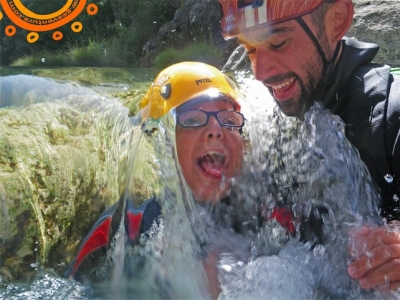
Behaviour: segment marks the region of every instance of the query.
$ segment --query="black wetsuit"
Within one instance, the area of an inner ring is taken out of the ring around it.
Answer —
[[[107,265],[111,266],[112,262],[108,256],[114,251],[113,240],[115,235],[121,228],[122,216],[125,216],[124,221],[124,229],[123,231],[126,235],[129,243],[133,245],[137,243],[141,234],[148,231],[154,223],[158,223],[161,216],[161,206],[154,197],[145,201],[139,207],[134,207],[131,201],[128,200],[122,195],[117,203],[108,208],[99,218],[94,225],[81,244],[76,256],[70,265],[65,275],[66,277],[76,279],[80,281],[89,281],[93,282],[100,281],[107,278],[107,272],[100,272],[99,268],[107,269]]]
[[[375,181],[379,186],[382,198],[382,216],[388,220],[400,220],[400,178],[400,76],[391,74],[389,66],[371,63],[379,49],[378,45],[360,42],[352,38],[343,38],[343,49],[337,65],[334,82],[328,87],[322,95],[316,95],[316,100],[323,101],[324,105],[334,113],[340,116],[346,125],[346,134],[351,143],[358,149],[361,158],[366,165]]]
[[[142,234],[146,234],[152,226],[158,226],[162,217],[162,211],[159,202],[156,198],[149,199],[144,202],[138,207],[134,207],[132,203],[122,195],[117,203],[110,207],[101,215],[85,238],[81,244],[77,254],[71,263],[65,275],[66,277],[75,279],[82,282],[92,283],[106,280],[109,278],[113,262],[111,256],[115,250],[114,243],[114,238],[119,232],[125,234],[130,245],[135,246],[138,242]],[[209,223],[205,220],[206,226],[211,226],[208,230],[210,239],[217,229],[226,228],[229,232],[245,236],[249,232],[256,232],[265,220],[261,217],[253,218],[259,209],[251,204],[251,208],[244,209],[240,202],[232,195],[214,203],[196,203],[203,209],[209,213],[210,218]],[[288,233],[294,234],[294,224],[290,211],[282,207],[276,207],[273,211],[272,215],[269,219],[274,219],[287,229]],[[204,258],[207,254],[208,240],[197,237],[200,248],[199,257]],[[124,224],[124,230],[121,232],[121,225]],[[126,274],[130,273],[128,265]],[[124,216],[124,222],[122,223],[122,216]]]
[[[381,199],[381,216],[389,221],[394,220],[400,220],[400,202],[398,198],[400,194],[400,76],[391,74],[391,68],[386,65],[371,63],[380,48],[377,44],[360,42],[352,38],[345,37],[342,41],[342,52],[336,67],[333,82],[325,86],[322,81],[318,86],[313,101],[323,101],[325,107],[342,119],[346,126],[346,135],[348,139],[358,150],[361,158],[367,167],[372,177],[379,188]],[[325,208],[319,206],[317,214],[311,213],[309,217],[300,219],[300,239],[315,244],[324,244],[322,215],[329,213]]]

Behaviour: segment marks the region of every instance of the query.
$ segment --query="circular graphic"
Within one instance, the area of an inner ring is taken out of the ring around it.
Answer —
[[[71,26],[72,31],[76,32],[76,33],[81,31],[83,27],[82,23],[80,22],[74,22]]]
[[[66,24],[78,16],[81,12],[86,4],[86,0],[79,0],[76,2],[71,2],[74,0],[68,0],[67,4],[74,4],[70,6],[66,5],[60,10],[52,14],[42,15],[38,15],[30,11],[17,0],[0,0],[5,13],[15,25],[27,30],[38,31],[46,31],[58,28]]]
[[[29,43],[33,43],[37,41],[39,38],[39,34],[36,32],[30,32],[27,36],[27,40]]]
[[[62,32],[58,31],[56,31],[52,34],[52,38],[56,41],[60,40],[64,37],[63,36]]]
[[[16,28],[12,25],[8,25],[5,29],[5,34],[8,36],[13,36],[16,32]]]
[[[98,8],[96,4],[91,3],[91,5],[90,3],[87,7],[87,13],[90,15],[94,15],[98,12]]]
[[[67,0],[66,4],[59,10],[51,14],[41,15],[35,13],[27,9],[20,1],[21,0],[13,0],[14,3],[17,10],[26,16],[35,19],[43,20],[48,19],[55,18],[67,11],[73,2],[73,0]],[[9,1],[10,4],[13,1]]]
[[[30,10],[21,3],[21,0],[0,0],[1,6],[4,12],[14,25],[26,30],[31,31],[28,35],[27,39],[29,43],[36,42],[39,37],[38,32],[50,31],[58,28],[68,23],[73,20],[84,10],[87,0],[66,0],[62,8],[50,14],[37,14]],[[86,10],[89,15],[95,15],[98,11],[98,6],[92,3],[88,5]],[[71,25],[71,29],[75,32],[80,32],[84,26],[79,22],[75,22]],[[15,26],[11,25],[6,27],[5,32],[7,36],[13,36],[16,32]],[[62,39],[63,35],[60,31],[55,31],[53,34],[53,39],[57,41]],[[3,17],[3,12],[0,11],[0,21]]]

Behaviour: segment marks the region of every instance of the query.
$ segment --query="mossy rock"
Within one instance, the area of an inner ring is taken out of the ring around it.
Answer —
[[[7,77],[7,83],[10,91],[8,105],[0,109],[0,191],[2,196],[0,200],[0,275],[5,281],[27,278],[34,269],[31,265],[38,263],[47,267],[52,267],[62,275],[71,260],[76,254],[79,245],[101,213],[116,201],[125,188],[128,150],[136,143],[141,131],[131,124],[128,110],[118,99],[97,94],[89,90],[37,77],[23,75]],[[34,101],[20,101],[21,97],[27,89],[36,95]],[[144,169],[152,169],[146,160]],[[147,186],[138,182],[137,186]],[[28,88],[24,88],[26,82]]]

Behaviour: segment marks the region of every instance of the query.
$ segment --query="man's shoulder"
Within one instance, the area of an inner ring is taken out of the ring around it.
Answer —
[[[392,74],[390,66],[386,65],[371,63],[365,63],[358,66],[354,71],[350,77],[347,91],[347,105],[346,114],[348,125],[346,128],[349,140],[358,148],[361,157],[368,167],[372,175],[382,188],[388,185],[384,179],[384,174],[400,173],[393,168],[396,164],[395,160],[400,154],[400,145],[397,138],[400,128],[400,76]],[[392,189],[389,186],[387,190]]]
[[[375,57],[379,51],[380,48],[378,44],[360,41],[353,37],[343,37],[343,43],[344,45],[342,51],[342,56],[348,67],[350,66],[354,66],[353,69],[359,65],[366,63],[370,63]]]
[[[387,100],[388,88],[390,84],[390,66],[368,62],[366,62],[357,66],[349,78],[348,87],[348,97],[350,106],[366,105],[375,104]]]
[[[342,48],[339,60],[336,66],[336,73],[334,82],[325,93],[323,101],[326,107],[330,108],[335,113],[340,115],[346,105],[347,106],[348,101],[352,101],[352,99],[348,97],[348,90],[355,90],[351,87],[355,85],[358,89],[359,83],[356,78],[361,78],[362,81],[368,68],[374,68],[378,66],[371,63],[379,50],[379,46],[377,44],[361,42],[354,38],[344,37],[342,43]],[[337,93],[341,95],[341,97],[337,97]],[[345,117],[342,114],[341,117]]]
[[[350,87],[354,85],[357,87],[353,90],[363,93],[367,93],[373,89],[374,89],[376,95],[376,88],[380,94],[388,94],[390,90],[386,88],[389,86],[398,86],[400,83],[400,72],[400,68],[393,68],[386,64],[372,62],[379,50],[379,45],[375,43],[364,42],[360,41],[353,37],[344,37],[343,40],[345,45],[343,50],[343,54],[348,62],[353,61],[353,67],[351,75],[348,79],[350,83]],[[358,85],[363,85],[364,89],[360,90]],[[347,64],[347,72],[349,71],[348,64]]]
[[[355,69],[349,79],[349,84],[348,86],[350,102],[358,102],[362,101],[364,103],[377,103],[383,101],[391,103],[396,103],[392,110],[400,111],[400,74],[395,73],[389,65],[369,62],[361,64]],[[367,97],[370,101],[365,102]]]

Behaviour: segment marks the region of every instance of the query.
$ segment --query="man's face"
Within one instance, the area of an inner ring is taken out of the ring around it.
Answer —
[[[314,44],[310,38],[295,20],[290,20],[279,24],[268,27],[267,26],[245,33],[239,35],[238,40],[245,48],[248,53],[256,79],[263,82],[265,86],[269,89],[279,107],[286,115],[293,116],[302,117],[304,113],[305,108],[311,104],[313,94],[316,87],[321,78],[323,66],[322,60]],[[303,16],[303,18],[309,27],[315,32],[310,15]]]
[[[208,122],[205,126],[194,128],[183,128],[177,125],[176,134],[177,151],[178,157],[185,179],[192,191],[195,198],[199,201],[217,201],[226,196],[231,186],[231,179],[237,175],[240,171],[243,159],[244,140],[238,130],[231,130],[221,126],[218,121],[214,116],[210,116]],[[218,100],[214,101],[204,101],[184,109],[200,109],[207,112],[216,112],[222,110],[233,110],[233,105],[229,101],[223,100]]]

